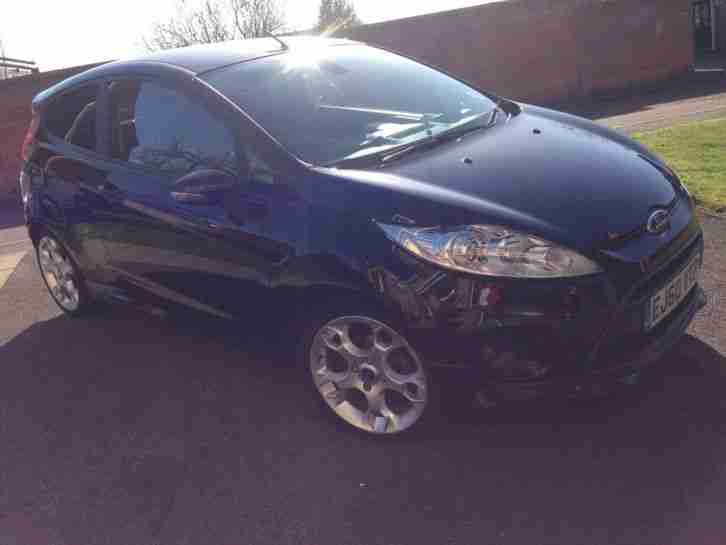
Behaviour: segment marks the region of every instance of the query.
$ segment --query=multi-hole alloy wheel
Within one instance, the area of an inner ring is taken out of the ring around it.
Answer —
[[[359,429],[376,434],[395,434],[408,429],[420,419],[426,407],[429,397],[429,386],[426,373],[416,352],[399,332],[384,323],[365,316],[342,316],[327,322],[315,333],[310,350],[310,370],[317,389],[329,407],[342,419]]]
[[[82,278],[64,248],[51,236],[43,235],[39,240],[37,246],[37,258],[41,273],[49,292],[56,303],[61,309],[70,314],[77,314],[84,310],[84,300]]]

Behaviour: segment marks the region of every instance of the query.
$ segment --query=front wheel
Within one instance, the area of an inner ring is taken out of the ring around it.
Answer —
[[[374,313],[340,313],[318,321],[311,331],[306,350],[310,374],[316,389],[324,401],[337,417],[360,430],[377,435],[396,434],[407,430],[420,420],[429,402],[430,396],[429,378],[417,353],[398,328]]]

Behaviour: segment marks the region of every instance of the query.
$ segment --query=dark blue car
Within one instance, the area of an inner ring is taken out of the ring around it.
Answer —
[[[272,38],[167,51],[137,60],[110,63],[69,79],[38,95],[33,102],[33,121],[24,145],[21,186],[29,231],[46,285],[57,304],[71,316],[88,312],[100,298],[165,309],[190,308],[223,318],[280,324],[280,343],[294,348],[303,379],[343,421],[368,432],[385,435],[405,430],[422,418],[448,374],[465,373],[460,387],[485,404],[544,395],[579,396],[608,392],[657,359],[677,341],[705,301],[698,279],[704,245],[691,197],[674,172],[657,157],[628,138],[580,118],[494,96],[409,58],[351,41],[304,38]]]

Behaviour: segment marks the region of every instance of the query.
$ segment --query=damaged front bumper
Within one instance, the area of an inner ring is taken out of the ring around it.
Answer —
[[[648,331],[645,326],[645,309],[650,297],[660,289],[692,259],[704,251],[700,231],[670,248],[658,265],[647,273],[635,267],[615,266],[613,271],[587,277],[541,281],[490,279],[437,270],[407,254],[396,250],[390,264],[372,272],[372,280],[396,312],[403,315],[410,337],[424,359],[433,367],[473,371],[481,386],[479,398],[486,404],[545,396],[586,397],[596,396],[636,377],[638,372],[667,353],[686,331],[694,316],[707,302],[701,286],[696,285],[664,321]]]
[[[587,398],[596,397],[616,389],[619,385],[631,383],[643,369],[649,366],[668,354],[685,333],[694,317],[706,304],[706,297],[701,287],[697,285],[657,335],[646,340],[638,350],[630,351],[625,350],[617,357],[595,351],[585,368],[590,370],[579,375],[561,376],[553,376],[540,380],[487,382],[483,383],[478,397],[483,404],[512,400],[522,400],[551,396],[577,398]]]

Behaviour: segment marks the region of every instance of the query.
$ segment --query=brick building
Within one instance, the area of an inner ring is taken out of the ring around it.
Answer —
[[[484,88],[509,97],[538,102],[560,101],[611,92],[638,86],[655,84],[686,72],[693,68],[694,46],[690,0],[511,0],[362,26],[345,33],[352,38],[392,48],[448,70]]]

